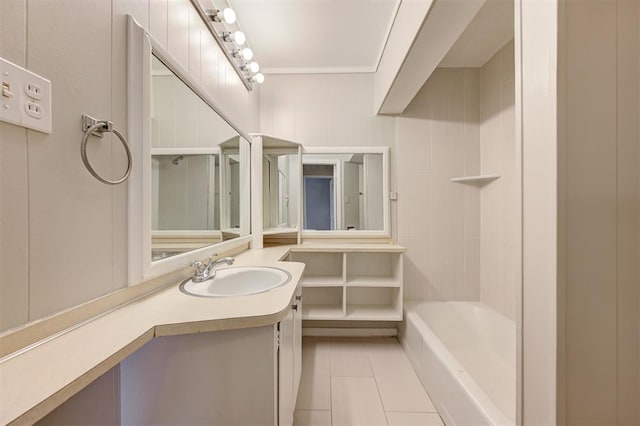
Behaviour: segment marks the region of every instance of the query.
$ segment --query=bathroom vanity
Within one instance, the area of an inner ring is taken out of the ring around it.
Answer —
[[[149,419],[163,409],[206,417],[209,424],[230,424],[230,415],[262,420],[249,422],[256,424],[291,424],[300,373],[301,318],[298,297],[304,264],[282,261],[291,250],[285,246],[261,250],[248,250],[236,256],[236,266],[263,266],[283,269],[291,275],[291,280],[283,286],[266,292],[242,297],[202,298],[181,293],[177,283],[137,298],[129,296],[136,287],[124,290],[130,299],[127,303],[70,327],[6,356],[0,364],[0,382],[3,392],[0,407],[0,424],[33,423],[41,419],[106,372],[122,362],[123,424],[132,419]],[[63,314],[71,320],[106,302],[98,300]],[[13,336],[22,340],[29,340],[37,325]],[[55,327],[62,318],[55,318],[43,324],[47,328]],[[188,268],[179,271],[183,279],[193,271]],[[237,411],[232,411],[231,399],[237,403]],[[127,403],[129,397],[135,399],[135,404]],[[252,391],[256,400],[247,399]],[[157,348],[168,349],[166,354]],[[250,409],[255,402],[256,412]]]
[[[153,340],[121,363],[121,424],[140,424],[291,425],[301,370],[301,338],[302,317],[301,286],[297,285],[285,317],[275,324],[258,327],[166,337]]]

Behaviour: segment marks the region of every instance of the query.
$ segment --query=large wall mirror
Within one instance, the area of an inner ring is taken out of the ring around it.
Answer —
[[[135,153],[137,170],[130,198],[130,221],[133,226],[130,233],[130,284],[170,271],[220,250],[232,249],[234,243],[247,244],[250,239],[249,183],[250,161],[248,136],[244,134],[222,113],[208,93],[203,89],[147,34],[134,21],[130,21],[129,118],[130,135],[142,139],[142,146]]]
[[[363,147],[361,148],[306,148],[302,157],[303,227],[305,236],[326,235],[389,236],[389,169],[388,148]]]

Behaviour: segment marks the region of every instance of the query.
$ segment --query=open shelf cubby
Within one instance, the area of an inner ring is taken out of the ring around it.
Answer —
[[[303,319],[312,319],[329,320],[344,319],[345,315],[344,306],[344,287],[307,287],[303,289]]]
[[[346,276],[347,286],[352,287],[358,286],[369,287],[400,287],[402,284],[402,253],[347,253],[347,272]]]
[[[402,320],[402,312],[401,293],[400,288],[368,287],[353,287],[347,289],[346,301],[347,300],[346,318],[350,320],[382,320],[397,321]]]
[[[304,287],[332,287],[337,286],[342,287],[345,281],[344,276],[344,254],[332,252],[315,252],[311,253],[303,252],[296,252],[291,254],[291,261],[306,263],[305,270],[302,283]]]
[[[394,247],[388,251],[376,250],[365,251],[361,250],[298,251],[291,253],[289,260],[306,263],[305,271],[302,279],[303,287],[303,319],[308,320],[396,321],[402,321],[403,263],[403,248]]]

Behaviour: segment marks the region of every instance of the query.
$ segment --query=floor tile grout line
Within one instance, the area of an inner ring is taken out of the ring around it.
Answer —
[[[371,356],[368,350],[367,359],[368,363],[372,373],[374,381],[376,385],[376,390],[385,416],[385,420],[387,424],[387,426],[389,425],[389,421],[387,415],[387,414],[380,390],[377,378],[373,367],[373,363],[371,361]]]
[[[435,414],[440,418],[440,422],[443,422],[437,410],[433,411],[424,410],[416,411],[387,411],[381,394],[380,387],[374,366],[373,357],[373,352],[376,347],[367,347],[364,353],[368,363],[371,374],[370,376],[344,376],[344,378],[373,378],[376,388],[377,393],[385,418],[385,423],[389,424],[388,414],[392,413],[407,414],[422,414],[426,415]],[[333,383],[334,374],[333,356],[338,352],[334,340],[329,339],[326,349],[324,348],[328,363],[327,367],[329,376],[329,397],[330,401],[329,408],[330,424],[334,425]],[[313,347],[314,360],[318,361],[318,346]],[[419,379],[415,370],[411,368],[411,372]],[[312,409],[308,411],[326,411],[324,410],[314,410]],[[424,389],[421,382],[420,387]],[[396,341],[395,343],[400,343]]]

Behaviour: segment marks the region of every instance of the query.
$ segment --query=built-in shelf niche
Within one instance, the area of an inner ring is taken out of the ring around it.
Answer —
[[[325,286],[319,287],[312,287],[308,286],[303,288],[303,319],[332,320],[344,319],[345,315],[344,292],[344,287],[329,287]]]
[[[403,289],[402,262],[402,248],[395,247],[389,251],[357,252],[320,251],[304,252],[298,251],[291,254],[290,260],[307,264],[302,281],[304,302],[303,307],[303,319],[312,320],[402,321],[402,293]]]
[[[344,270],[344,260],[345,254],[340,252],[316,252],[312,253],[300,252],[292,253],[291,260],[304,263],[306,266],[302,281],[303,287],[343,287],[345,283]]]
[[[401,272],[402,266],[401,253],[347,253],[347,271],[346,276],[347,286],[382,287],[401,287],[402,281],[402,276]]]
[[[489,183],[500,178],[500,175],[490,174],[485,175],[467,176],[456,177],[449,179],[453,182],[477,185],[484,185]]]
[[[371,320],[383,321],[386,320],[393,321],[402,319],[401,287],[392,288],[384,287],[348,287],[346,290],[346,318],[350,320],[360,320],[364,321]]]

